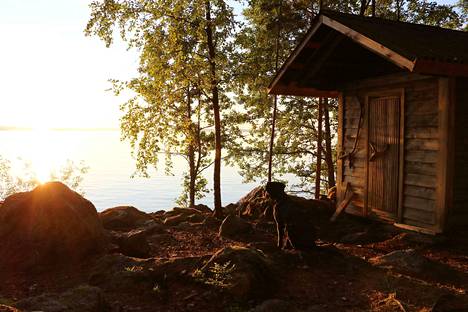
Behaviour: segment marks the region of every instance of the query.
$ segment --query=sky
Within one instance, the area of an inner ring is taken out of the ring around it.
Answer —
[[[85,37],[83,32],[89,16],[88,0],[0,0],[0,126],[32,128],[118,128],[120,115],[119,106],[124,99],[113,96],[108,90],[111,86],[107,79],[120,79],[125,80],[136,76],[136,69],[138,65],[138,55],[136,51],[128,51],[123,43],[118,41],[108,49],[97,37]],[[439,3],[455,3],[455,0],[439,0]]]

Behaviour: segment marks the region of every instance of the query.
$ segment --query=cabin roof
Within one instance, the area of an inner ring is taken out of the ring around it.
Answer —
[[[353,80],[400,72],[408,72],[433,75],[454,76],[468,76],[468,32],[459,31],[424,25],[395,21],[374,17],[368,17],[329,11],[323,11],[316,19],[302,41],[295,49],[280,69],[269,87],[269,94],[276,94],[314,96],[336,96],[340,86]]]

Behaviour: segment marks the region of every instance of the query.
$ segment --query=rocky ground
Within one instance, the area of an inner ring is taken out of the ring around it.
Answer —
[[[115,207],[98,214],[90,210],[88,202],[75,197],[76,193],[53,185],[51,189],[41,189],[6,200],[0,208],[0,281],[0,311],[273,311],[468,311],[468,231],[433,237],[399,230],[391,226],[356,218],[343,214],[333,224],[328,221],[332,210],[313,201],[295,198],[298,203],[314,209],[318,237],[316,249],[307,251],[283,250],[276,248],[275,225],[269,216],[263,217],[261,212],[272,203],[259,187],[236,204],[226,207],[226,214],[241,214],[242,218],[232,215],[223,222],[212,217],[210,208],[201,205],[194,208],[175,208],[170,211],[147,214],[132,207]],[[53,198],[54,203],[40,204],[45,198]]]

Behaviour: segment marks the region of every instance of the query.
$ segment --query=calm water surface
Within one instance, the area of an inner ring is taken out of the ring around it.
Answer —
[[[77,163],[83,160],[89,168],[89,172],[85,176],[81,186],[85,193],[85,197],[93,202],[97,209],[101,210],[119,205],[131,205],[148,212],[172,208],[181,191],[181,176],[186,163],[181,159],[175,159],[174,176],[165,176],[162,166],[159,172],[152,172],[151,178],[130,178],[135,168],[135,162],[131,155],[128,143],[119,141],[120,135],[118,131],[0,131],[0,155],[12,161],[17,172],[25,161],[31,162],[32,169],[41,177],[47,176],[50,172],[63,166],[67,159]],[[236,168],[224,167],[222,173],[222,198],[223,204],[235,202],[253,188],[256,184],[243,184]],[[208,196],[198,202],[204,203],[212,207],[212,196]],[[211,172],[207,172],[209,180],[211,180]]]

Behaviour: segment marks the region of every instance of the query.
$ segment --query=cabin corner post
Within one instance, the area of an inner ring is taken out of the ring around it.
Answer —
[[[439,135],[440,149],[437,164],[437,186],[436,219],[435,231],[439,233],[444,231],[446,224],[447,216],[452,204],[454,159],[454,138],[455,106],[453,93],[455,81],[454,78],[439,78],[438,85],[439,130]]]
[[[344,110],[345,96],[344,92],[340,92],[338,98],[338,133],[337,156],[338,154],[337,161],[337,203],[340,203],[344,199],[343,188],[343,181],[344,183],[343,174],[343,164],[344,162],[340,155],[342,155],[343,149],[343,138],[344,116]]]
[[[405,88],[402,88],[400,92],[400,128],[399,132],[400,136],[399,143],[399,172],[398,181],[399,179],[398,186],[398,198],[397,217],[398,223],[403,223],[403,211],[405,188],[404,178],[405,172],[405,134],[406,124],[405,119],[406,113],[405,92]]]

